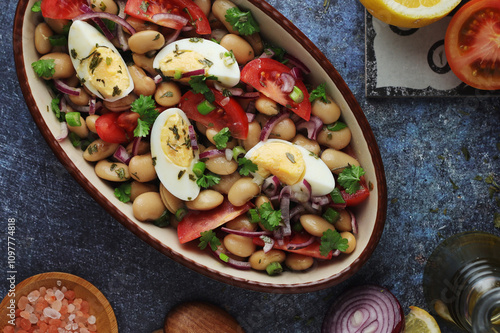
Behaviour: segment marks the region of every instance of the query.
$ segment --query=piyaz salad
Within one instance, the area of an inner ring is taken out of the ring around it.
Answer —
[[[176,230],[180,243],[198,242],[199,249],[212,252],[218,260],[238,269],[253,269],[276,275],[284,270],[307,271],[319,260],[334,260],[338,256],[348,255],[355,250],[358,225],[350,207],[362,204],[370,195],[370,184],[364,179],[364,171],[350,148],[351,131],[343,121],[340,108],[328,93],[326,83],[310,87],[307,77],[313,75],[305,65],[280,46],[270,44],[260,38],[260,26],[251,13],[228,0],[40,0],[31,9],[40,13],[40,22],[35,28],[34,43],[40,59],[32,64],[34,72],[46,81],[54,96],[50,107],[62,125],[58,140],[70,140],[86,161],[93,163],[97,176],[110,184],[119,200],[130,203],[136,220]]]

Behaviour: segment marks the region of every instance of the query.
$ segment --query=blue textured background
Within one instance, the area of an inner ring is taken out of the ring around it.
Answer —
[[[329,306],[337,295],[352,286],[367,283],[379,284],[391,289],[407,312],[410,305],[425,307],[421,285],[422,273],[426,258],[443,238],[460,231],[479,230],[500,234],[493,224],[494,212],[500,212],[499,204],[489,194],[489,185],[473,178],[493,175],[499,183],[500,99],[487,97],[446,99],[438,98],[366,99],[364,91],[364,9],[357,0],[332,0],[329,9],[325,11],[322,0],[268,0],[307,35],[331,61],[356,96],[370,123],[379,144],[386,171],[389,201],[386,227],[379,245],[368,263],[352,278],[338,286],[317,292],[298,295],[278,295],[253,292],[219,283],[191,271],[160,254],[112,219],[72,178],[60,164],[38,131],[26,107],[15,74],[12,45],[12,23],[17,1],[3,1],[0,24],[0,62],[3,73],[0,82],[0,179],[2,215],[0,222],[0,279],[0,296],[7,293],[6,273],[7,269],[6,242],[7,218],[15,218],[17,222],[17,281],[38,273],[49,271],[64,271],[78,275],[92,282],[107,296],[114,308],[121,333],[150,332],[160,327],[167,312],[179,302],[191,300],[206,300],[222,306],[235,316],[247,332],[317,332]],[[467,161],[462,150],[465,146],[471,154]],[[443,332],[454,332],[443,325]]]

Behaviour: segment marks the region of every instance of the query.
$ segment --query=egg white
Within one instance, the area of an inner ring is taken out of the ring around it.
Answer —
[[[68,36],[68,47],[70,51],[74,51],[77,55],[75,59],[70,53],[70,57],[73,65],[79,78],[84,80],[84,85],[93,93],[100,98],[112,102],[120,99],[128,95],[134,88],[133,80],[123,59],[118,51],[112,43],[93,26],[81,20],[78,20],[73,22],[70,28]],[[81,60],[88,57],[96,47],[96,45],[106,47],[112,50],[121,60],[123,70],[127,73],[129,80],[129,86],[121,91],[121,93],[109,98],[104,98],[100,92],[91,84],[87,81],[91,74],[90,74],[86,66],[80,66]]]
[[[188,38],[175,41],[165,46],[156,56],[153,63],[154,68],[159,71],[160,65],[160,61],[170,54],[177,50],[180,54],[182,51],[192,51],[201,55],[206,59],[213,63],[206,72],[206,75],[212,75],[217,77],[219,82],[226,87],[232,87],[239,83],[240,79],[240,72],[238,63],[235,60],[231,65],[226,65],[221,54],[223,55],[229,52],[229,51],[219,44],[206,39],[198,38],[194,39]],[[182,58],[182,53],[178,56]]]
[[[191,125],[185,113],[180,109],[176,108],[171,108],[162,112],[156,119],[151,131],[151,139],[150,144],[152,156],[155,163],[155,169],[158,177],[163,185],[168,191],[181,200],[188,201],[194,200],[200,192],[200,188],[193,179],[197,179],[193,172],[193,167],[195,163],[199,161],[199,151],[194,149],[194,156],[189,166],[185,167],[179,166],[172,162],[168,156],[163,151],[161,143],[161,135],[162,129],[170,116],[177,114],[183,119],[187,126]],[[180,172],[184,173],[179,179]]]
[[[335,188],[335,180],[331,171],[325,163],[320,158],[301,146],[295,144],[281,139],[269,139],[266,141],[261,141],[248,151],[245,156],[247,159],[251,159],[251,157],[254,153],[257,150],[268,143],[279,142],[293,146],[301,152],[305,165],[305,170],[303,178],[299,182],[305,180],[311,185],[311,194],[314,196],[320,196],[328,194]]]

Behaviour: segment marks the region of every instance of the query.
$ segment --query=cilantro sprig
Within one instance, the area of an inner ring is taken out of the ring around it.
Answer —
[[[250,35],[260,31],[260,27],[249,11],[245,12],[241,11],[238,7],[234,7],[227,10],[225,16],[225,20],[232,25],[232,27],[242,35]]]
[[[244,157],[240,157],[242,158],[238,158],[239,171],[240,175],[247,176],[251,173],[256,171],[258,170],[258,166],[250,160]]]
[[[335,250],[346,251],[348,247],[348,239],[342,238],[339,232],[329,229],[322,233],[324,234],[321,236],[320,253],[321,255],[327,257],[331,250]]]
[[[225,127],[218,132],[218,133],[213,136],[213,140],[215,141],[217,150],[218,149],[223,149],[227,147],[227,143],[229,142],[232,137],[228,127]]]
[[[281,214],[281,210],[274,210],[269,202],[266,202],[259,207],[254,209],[249,209],[250,218],[252,223],[258,223],[260,222],[265,229],[271,231],[276,230],[279,226],[282,219]]]
[[[31,65],[35,72],[39,77],[48,79],[52,77],[55,73],[55,60],[53,59],[41,59],[37,61],[32,63]]]
[[[131,105],[131,111],[138,113],[139,117],[137,126],[134,130],[134,137],[146,137],[149,133],[151,127],[159,114],[154,101],[151,96],[140,95]]]
[[[203,188],[207,188],[215,185],[219,183],[221,178],[218,176],[214,174],[208,173],[210,174],[205,174],[206,165],[204,162],[200,161],[193,166],[193,172],[197,178],[196,183],[199,186]]]
[[[320,99],[322,102],[327,104],[331,103],[326,94],[326,85],[327,84],[323,83],[319,85],[315,89],[311,91],[309,99],[311,103],[317,99]]]
[[[204,250],[208,245],[214,251],[218,250],[217,249],[221,244],[220,240],[217,237],[214,231],[212,230],[207,230],[209,231],[202,232],[200,233],[201,237],[199,238],[200,242],[197,246],[202,250]]]
[[[360,179],[365,173],[362,167],[353,165],[349,165],[348,167],[344,168],[344,170],[339,174],[338,178],[338,182],[340,186],[344,187],[347,194],[353,194],[357,192],[360,188]]]
[[[200,93],[204,95],[208,102],[213,103],[215,100],[215,96],[213,92],[211,91],[206,82],[208,80],[218,80],[218,78],[217,77],[212,75],[208,76],[200,75],[193,75],[195,76],[191,76],[189,82],[188,82],[192,89],[195,93]]]

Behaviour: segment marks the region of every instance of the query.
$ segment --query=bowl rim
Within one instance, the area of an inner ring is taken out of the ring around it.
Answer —
[[[312,41],[290,21],[272,6],[263,0],[243,0],[250,3],[263,12],[295,39],[299,44],[303,46],[330,78],[345,100],[363,133],[365,142],[369,142],[368,148],[374,167],[378,196],[377,209],[373,231],[365,248],[356,260],[347,267],[339,272],[324,279],[301,283],[289,284],[276,284],[256,281],[239,278],[205,266],[192,260],[173,250],[141,229],[122,212],[114,207],[94,185],[88,181],[69,157],[60,147],[41,116],[41,111],[37,106],[29,85],[23,57],[22,30],[24,17],[30,0],[19,0],[15,13],[13,29],[13,42],[15,66],[20,86],[28,108],[40,132],[60,162],[91,197],[97,202],[116,220],[142,240],[166,256],[188,268],[205,276],[224,283],[242,288],[263,292],[292,294],[316,291],[336,285],[346,280],[356,273],[371,256],[379,242],[384,228],[387,212],[387,188],[383,163],[378,146],[371,128],[359,104],[343,79],[331,63]]]
[[[13,297],[17,299],[22,296],[18,291],[28,286],[33,283],[50,280],[61,280],[63,286],[66,283],[76,284],[89,291],[93,295],[94,295],[104,309],[106,316],[109,321],[109,333],[118,333],[118,325],[114,311],[109,301],[101,291],[91,283],[85,279],[73,274],[62,272],[44,272],[46,273],[41,273],[31,276],[16,284],[15,289],[15,296],[12,297],[8,293],[4,298],[0,304],[5,305],[2,309],[6,309],[8,303],[9,305]]]

